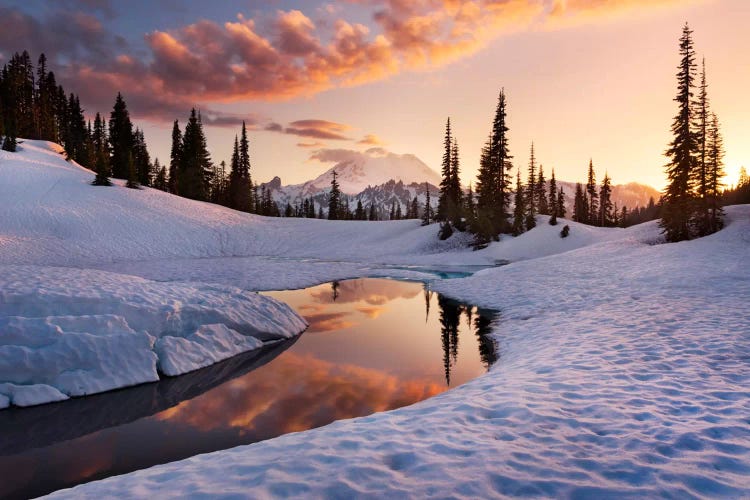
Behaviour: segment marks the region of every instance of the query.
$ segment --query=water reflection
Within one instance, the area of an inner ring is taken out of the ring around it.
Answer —
[[[494,344],[488,336],[494,315],[432,293],[420,284],[379,279],[346,280],[303,290],[268,293],[289,303],[310,321],[310,329],[300,338],[259,353],[249,353],[193,373],[152,384],[41,407],[0,411],[0,497],[30,497],[91,480],[123,473],[203,453],[264,440],[283,434],[317,427],[339,419],[361,416],[415,403],[479,375],[495,360]]]

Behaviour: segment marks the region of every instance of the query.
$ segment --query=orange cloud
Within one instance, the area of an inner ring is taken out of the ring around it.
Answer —
[[[132,111],[143,116],[173,120],[175,108],[181,108],[181,113],[200,102],[224,102],[240,100],[276,100],[312,95],[328,89],[369,83],[403,72],[430,69],[453,62],[476,52],[498,37],[523,30],[555,28],[633,12],[684,4],[681,0],[347,0],[373,12],[369,26],[346,19],[346,8],[322,8],[328,17],[317,24],[300,10],[277,11],[272,21],[261,26],[241,15],[224,24],[203,20],[172,30],[157,30],[144,35],[149,57],[135,57],[124,53],[133,50],[105,30],[94,17],[82,15],[71,16],[87,43],[51,34],[59,21],[52,19],[41,22],[29,15],[22,15],[12,9],[0,16],[0,50],[17,46],[27,40],[31,47],[46,47],[65,66],[64,79],[83,83],[96,106],[109,106],[116,90],[124,91]],[[345,136],[336,131],[290,127],[290,133],[321,139],[339,140]],[[228,116],[225,123],[237,121]],[[110,55],[103,58],[102,49]]]
[[[377,135],[371,134],[366,134],[357,144],[363,145],[380,146],[386,145]]]

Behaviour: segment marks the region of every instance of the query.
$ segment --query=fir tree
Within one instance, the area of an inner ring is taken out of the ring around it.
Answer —
[[[689,239],[691,235],[690,227],[691,211],[693,203],[692,192],[692,173],[695,167],[698,148],[696,135],[693,129],[694,121],[693,89],[695,85],[696,64],[692,38],[692,32],[686,23],[680,39],[680,50],[681,60],[678,68],[677,79],[678,85],[675,100],[678,104],[678,112],[673,121],[672,132],[674,136],[665,154],[670,160],[666,168],[668,181],[668,185],[663,197],[663,208],[661,225],[668,241],[673,242]]]
[[[422,225],[425,226],[430,224],[433,220],[433,216],[431,204],[430,195],[429,185],[425,182],[425,189],[426,195],[424,208],[422,218]]]
[[[130,179],[130,163],[133,150],[134,140],[133,129],[125,101],[120,93],[118,93],[110,116],[109,127],[109,138],[111,157],[110,161],[113,177],[123,179]]]
[[[525,229],[525,224],[527,216],[527,208],[524,193],[524,186],[522,185],[521,178],[520,167],[517,173],[514,207],[514,216],[512,228],[512,232],[515,237],[523,233]]]
[[[377,221],[378,219],[374,203],[371,203],[370,205],[368,219],[370,221]]]
[[[584,196],[583,186],[579,183],[576,183],[576,188],[574,201],[574,205],[573,220],[580,223],[587,223],[588,217],[588,205]]]
[[[173,125],[172,136],[172,141],[170,157],[169,172],[169,192],[175,194],[179,194],[179,184],[178,180],[182,145],[182,134],[179,127],[178,120],[175,120]]]
[[[558,205],[557,198],[558,194],[556,181],[554,167],[552,170],[549,186],[549,194],[548,205],[551,217],[549,223],[551,225],[557,225],[558,209]]]
[[[707,184],[707,188],[706,192],[707,202],[706,207],[709,212],[709,217],[708,232],[711,233],[718,231],[723,227],[723,217],[724,213],[721,204],[721,197],[720,192],[723,186],[722,179],[725,175],[723,167],[724,149],[718,119],[716,115],[712,113],[709,129],[708,127],[707,156],[707,166],[706,170]]]
[[[395,214],[395,219],[398,220],[404,219],[403,218],[403,216],[400,202],[398,202]]]
[[[190,117],[184,131],[180,153],[180,167],[178,171],[180,195],[192,199],[206,201],[209,195],[210,177],[212,166],[201,121],[195,109],[192,109]]]
[[[450,205],[452,212],[450,215],[450,220],[454,225],[461,226],[461,219],[462,215],[461,211],[462,203],[462,194],[460,182],[460,168],[459,149],[457,140],[454,136],[453,140],[451,162],[451,178],[450,201]],[[464,230],[460,226],[459,230]]]
[[[693,174],[693,184],[696,188],[695,213],[692,224],[697,235],[702,236],[710,233],[710,211],[708,207],[708,191],[709,187],[708,164],[708,136],[711,117],[708,98],[705,60],[703,58],[698,98],[695,103],[695,117],[697,124],[697,148],[696,167]]]
[[[139,187],[135,165],[132,152],[128,156],[128,176],[126,184],[126,187],[132,189],[138,189]]]
[[[599,219],[599,209],[597,187],[592,159],[590,159],[588,174],[588,179],[585,192],[586,196],[588,209],[585,222],[590,224],[597,225],[596,221]]]
[[[167,174],[166,167],[161,165],[157,157],[154,161],[153,167],[156,174],[153,184],[153,188],[163,191],[167,191],[168,189]]]
[[[329,207],[328,220],[338,220],[340,216],[342,206],[341,205],[341,196],[339,184],[337,180],[337,174],[334,169],[331,184],[331,190],[329,196]]]
[[[565,200],[565,194],[562,186],[561,186],[558,193],[557,198],[557,216],[563,219],[566,215]]]
[[[366,216],[364,208],[360,199],[357,200],[357,205],[355,211],[355,216],[354,216],[356,220],[366,220]]]
[[[448,220],[451,216],[453,211],[452,202],[452,189],[453,185],[452,172],[452,150],[453,142],[451,132],[450,118],[448,118],[446,124],[445,134],[443,143],[444,147],[442,162],[442,176],[440,186],[440,191],[437,210],[436,219],[442,221]]]
[[[613,215],[612,210],[611,191],[612,193],[611,185],[611,181],[606,172],[602,182],[599,193],[599,206],[598,225],[604,227],[609,227],[612,223]]]
[[[537,179],[536,160],[534,143],[532,141],[530,149],[530,155],[528,168],[527,191],[525,199],[529,219],[533,220],[537,213],[537,192],[536,183]],[[530,229],[536,224],[532,221],[532,226],[527,228]]]
[[[415,219],[419,218],[419,211],[418,198],[415,193],[414,199],[413,197],[410,207],[408,218],[411,219]]]
[[[538,179],[535,187],[536,191],[538,213],[544,215],[550,215],[550,212],[547,200],[546,185],[546,181],[543,170],[543,167],[540,163],[539,170]]]

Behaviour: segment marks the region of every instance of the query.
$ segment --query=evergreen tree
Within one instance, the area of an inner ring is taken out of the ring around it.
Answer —
[[[565,200],[565,194],[562,186],[561,186],[558,193],[557,198],[557,216],[563,219],[566,215]]]
[[[549,210],[551,217],[549,221],[550,225],[557,225],[558,209],[558,205],[557,198],[558,194],[556,181],[554,168],[553,167],[549,186],[549,193],[548,204]]]
[[[396,220],[400,220],[404,218],[403,217],[400,201],[399,203],[398,201],[395,214],[395,218]]]
[[[476,186],[477,206],[477,216],[472,230],[475,234],[478,246],[484,244],[491,239],[497,239],[498,235],[509,230],[508,213],[511,180],[509,172],[512,168],[511,157],[509,151],[507,133],[509,129],[507,125],[507,104],[504,89],[502,89],[499,96],[490,137],[483,149],[480,158],[480,167]]]
[[[450,205],[452,212],[450,215],[450,219],[453,224],[459,226],[459,230],[463,230],[461,222],[462,215],[461,211],[462,203],[462,192],[460,182],[460,163],[458,142],[454,136],[453,140],[451,162],[451,178],[450,201]]]
[[[540,163],[539,170],[538,179],[535,186],[536,190],[537,203],[538,213],[544,215],[551,215],[547,201],[546,182],[543,170],[543,167]]]
[[[425,183],[426,196],[422,219],[422,225],[425,226],[430,224],[433,220],[433,216],[431,204],[430,195],[429,184]]]
[[[692,32],[686,23],[680,39],[680,51],[681,59],[678,69],[677,78],[678,86],[675,100],[678,104],[678,112],[673,121],[672,132],[674,136],[665,154],[671,159],[666,167],[668,182],[664,197],[661,225],[668,241],[675,242],[691,238],[690,223],[693,203],[692,190],[692,174],[695,168],[698,149],[697,139],[693,127],[695,118],[694,113],[694,106],[692,102],[696,68]]]
[[[133,128],[129,115],[126,104],[121,94],[118,92],[113,109],[110,115],[109,128],[109,138],[111,156],[110,161],[113,177],[123,179],[130,179],[130,166],[131,156],[133,152],[134,139]]]
[[[521,234],[525,231],[525,225],[527,218],[527,206],[524,194],[524,186],[522,185],[521,178],[520,167],[517,173],[514,207],[514,216],[512,228],[512,233],[515,237]]]
[[[408,218],[411,219],[418,219],[419,217],[419,209],[418,198],[415,193],[414,199],[413,197],[410,207]]]
[[[448,220],[452,216],[453,208],[451,205],[452,201],[452,190],[453,186],[452,171],[452,150],[453,142],[451,132],[450,118],[447,119],[444,140],[444,151],[442,161],[442,176],[440,186],[440,191],[437,210],[436,219],[442,221]]]
[[[128,156],[128,176],[126,184],[126,187],[132,189],[138,189],[139,187],[133,154],[131,152]]]
[[[179,173],[182,142],[182,134],[179,127],[178,120],[175,120],[173,125],[172,136],[172,141],[170,157],[168,189],[170,193],[179,194],[179,184],[178,179]]]
[[[337,174],[334,169],[331,184],[331,190],[329,196],[329,207],[328,220],[338,220],[340,215],[342,206],[341,203],[341,196],[339,184],[337,180]]]
[[[290,203],[288,201],[285,209],[284,216],[285,217],[289,218],[294,216],[294,211]]]
[[[596,225],[599,218],[599,208],[597,198],[598,198],[597,187],[592,159],[590,159],[588,174],[588,179],[585,193],[587,201],[588,210],[586,218],[586,223]]]
[[[608,227],[612,225],[613,217],[611,195],[612,191],[611,186],[611,181],[606,172],[605,173],[599,193],[599,206],[598,225],[604,227]]]
[[[160,165],[158,158],[154,160],[153,168],[156,173],[156,175],[153,183],[153,187],[159,190],[164,191],[168,191],[167,172],[165,166]]]
[[[371,203],[370,206],[369,211],[368,220],[373,221],[377,221],[378,217],[376,212],[374,203]]]
[[[9,152],[16,152],[17,148],[17,141],[12,129],[7,131],[2,144],[2,150]]]
[[[587,223],[588,217],[588,205],[586,201],[582,185],[580,183],[576,183],[576,188],[574,202],[574,207],[573,220],[580,223]]]
[[[697,128],[696,134],[697,148],[696,167],[693,174],[693,184],[696,188],[695,213],[692,223],[698,236],[703,236],[710,233],[710,211],[708,207],[709,187],[708,164],[708,137],[711,117],[708,97],[705,61],[705,57],[702,62],[702,66],[698,97],[695,103],[695,116]]]
[[[360,199],[357,200],[357,205],[355,211],[355,219],[358,220],[366,220],[366,216],[364,208]]]
[[[136,128],[134,135],[133,153],[137,177],[140,185],[145,186],[151,186],[152,167],[150,157],[142,130]]]
[[[180,195],[192,199],[205,201],[208,199],[212,166],[201,121],[195,109],[193,108],[183,135],[178,173]]]
[[[709,129],[708,127],[707,156],[707,166],[706,170],[707,184],[706,194],[707,200],[706,208],[709,212],[708,234],[720,230],[723,226],[723,217],[724,213],[721,204],[721,197],[720,192],[723,186],[722,179],[725,175],[723,167],[724,150],[722,137],[717,116],[712,113]]]
[[[537,197],[536,178],[537,174],[536,165],[536,160],[534,143],[532,141],[530,149],[530,156],[528,168],[527,191],[525,198],[526,205],[529,216],[529,218],[534,219],[537,212]],[[532,223],[532,227],[536,223]]]

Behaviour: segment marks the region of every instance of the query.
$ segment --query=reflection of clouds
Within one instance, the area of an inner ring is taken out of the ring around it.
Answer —
[[[309,304],[305,304],[300,306],[297,309],[301,312],[320,312],[326,309],[324,305]]]
[[[385,311],[385,308],[381,307],[367,306],[356,307],[358,311],[366,316],[370,319],[376,319],[379,315]]]
[[[338,365],[307,356],[302,356],[287,352],[272,363],[243,377],[231,381],[199,397],[181,404],[157,415],[157,419],[185,424],[207,431],[227,426],[255,432],[259,438],[267,438],[289,432],[299,431],[323,425],[339,419],[356,417],[409,405],[442,392],[446,388],[426,380],[400,380],[396,377],[380,371],[349,365]],[[282,387],[279,380],[286,381]]]
[[[333,312],[331,313],[305,314],[303,315],[309,324],[309,326],[305,333],[320,332],[329,332],[354,327],[357,323],[354,321],[344,319],[352,314],[349,312]]]
[[[338,293],[335,303],[340,304],[345,303],[362,302],[372,305],[382,305],[392,300],[400,298],[410,299],[416,296],[424,290],[421,284],[402,282],[393,280],[368,278],[343,281],[339,282]],[[318,303],[327,304],[334,303],[333,293],[328,286],[311,293],[311,297]]]

